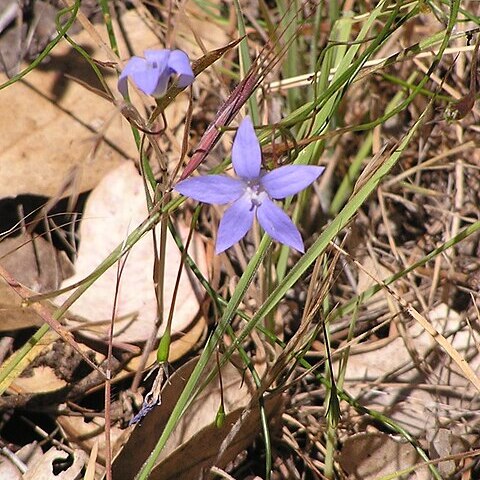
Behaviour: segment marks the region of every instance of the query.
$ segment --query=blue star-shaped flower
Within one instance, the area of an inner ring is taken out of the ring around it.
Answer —
[[[183,88],[193,83],[194,77],[187,54],[180,50],[172,50],[165,49],[161,50],[147,50],[144,52],[145,58],[138,57],[134,56],[128,61],[119,77],[118,84],[119,91],[125,96],[128,94],[128,76],[136,84],[138,88],[146,94],[156,97],[160,97],[164,95],[167,89],[169,80],[173,75],[177,75],[177,86]]]
[[[322,174],[325,167],[296,165],[284,166],[268,172],[261,170],[261,149],[250,119],[247,115],[239,127],[232,147],[232,163],[238,178],[234,178],[223,175],[210,175],[192,178],[181,181],[175,186],[175,190],[184,195],[208,204],[231,204],[224,214],[219,226],[216,247],[216,254],[223,252],[241,239],[252,226],[255,215],[263,229],[274,239],[299,251],[304,253],[304,245],[299,231],[284,211],[274,203],[271,199],[282,199],[306,188]]]

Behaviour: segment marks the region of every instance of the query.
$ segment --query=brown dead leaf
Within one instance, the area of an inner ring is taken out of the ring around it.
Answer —
[[[43,398],[47,398],[46,394],[56,392],[55,398],[59,401],[64,400],[73,389],[80,383],[86,380],[87,372],[81,368],[83,358],[72,346],[59,339],[52,339],[53,331],[46,335],[41,354],[29,360],[28,366],[20,375],[14,379],[8,389],[8,393],[13,397],[13,394],[17,395],[17,401],[19,405],[23,396],[32,401],[34,394],[43,394]],[[98,353],[92,358],[90,348],[80,342],[78,345],[85,355],[89,355],[99,366],[104,361],[105,357]]]
[[[219,428],[213,423],[209,425],[194,435],[189,441],[184,443],[155,467],[150,476],[151,480],[176,480],[180,478],[187,480],[195,480],[199,477],[200,471],[204,473],[206,478],[214,478],[208,474],[209,470],[213,465],[223,469],[238,456],[237,455],[250,446],[261,430],[260,409],[245,410],[239,408],[226,416],[224,425]],[[274,395],[265,399],[265,407],[268,418],[279,417],[282,401],[280,395]]]
[[[80,229],[81,242],[75,267],[77,273],[64,283],[63,287],[73,284],[90,274],[116,246],[122,243],[130,232],[148,216],[142,179],[131,162],[127,162],[115,169],[103,179],[88,199]],[[117,305],[116,340],[127,342],[144,341],[149,338],[157,318],[157,301],[154,288],[153,275],[154,250],[152,236],[147,234],[133,248],[126,259],[121,278]],[[105,326],[89,327],[88,322],[108,321],[111,317],[113,309],[117,279],[117,269],[113,266],[99,278],[75,303],[70,309],[70,313],[81,316],[85,321],[84,327],[104,337],[109,327]],[[197,316],[200,304],[196,289],[198,285],[185,270],[180,281],[178,300],[175,305],[172,329],[174,334],[186,329]],[[165,285],[165,305],[164,314],[167,319],[172,300],[175,282],[180,263],[181,256],[170,234],[167,234]],[[194,237],[189,251],[202,271],[206,271],[206,261],[203,246],[198,237]],[[179,230],[185,240],[188,233],[187,227],[179,226]],[[70,320],[69,326],[78,326],[78,322]],[[57,300],[62,301],[69,295],[65,294]]]
[[[53,368],[46,366],[39,366],[34,369],[32,375],[17,377],[11,385],[10,390],[18,394],[31,393],[45,393],[59,390],[67,385],[66,381],[59,378],[56,374]]]
[[[47,196],[65,195],[72,191],[77,192],[91,190],[106,173],[127,158],[133,158],[138,155],[128,123],[123,119],[118,108],[72,79],[77,79],[85,84],[98,89],[103,89],[90,66],[68,43],[57,44],[46,62],[19,81],[0,92],[0,102],[9,106],[0,120],[0,198],[26,193],[39,194]],[[176,47],[184,49],[192,59],[203,56],[198,41],[209,51],[229,43],[223,27],[205,21],[205,14],[192,1],[178,13]],[[128,51],[122,33],[127,32],[128,42],[136,55],[142,55],[146,49],[163,48],[154,32],[138,14],[136,10],[131,10],[122,15],[122,29],[114,22],[114,26],[117,31],[122,61],[128,59]],[[175,134],[178,152],[184,132],[177,128],[182,122],[187,106],[187,96],[182,94],[166,112],[168,126]],[[72,34],[72,39],[81,46],[96,60],[103,62],[112,60],[95,42],[87,31],[83,30],[79,34]],[[121,99],[116,87],[117,75],[112,68],[103,72],[106,81],[116,98]],[[155,105],[152,99],[143,96],[140,101],[132,88],[132,100],[141,107],[145,104]],[[106,29],[98,27],[96,32],[108,43]],[[212,77],[201,75],[208,87],[212,88]],[[0,74],[0,84],[8,80],[4,74]],[[169,140],[175,138],[169,133]]]
[[[61,281],[73,273],[72,266],[64,254],[58,253],[52,245],[41,237],[23,234],[13,238],[8,238],[0,242],[0,265],[8,271],[16,280],[36,293],[41,293],[53,290],[58,287]],[[41,324],[42,320],[32,308],[22,304],[22,298],[6,283],[4,279],[0,277],[0,331],[15,330]]]
[[[472,446],[467,440],[466,436],[461,436],[446,428],[441,428],[436,431],[430,429],[427,433],[426,439],[429,444],[429,451],[431,458],[435,459],[463,453],[470,450]],[[449,460],[438,463],[437,468],[443,479],[444,478],[451,478],[454,474],[458,467],[458,466],[454,460]]]
[[[34,70],[24,81],[20,81],[0,92],[0,102],[9,105],[2,116],[0,142],[0,167],[2,174],[0,185],[0,198],[26,193],[38,194],[50,197],[66,190],[67,185],[71,184],[76,192],[91,189],[106,172],[127,157],[135,155],[133,139],[129,136],[128,127],[115,112],[115,107],[71,80],[64,79],[62,72],[67,72],[72,75],[85,78],[87,66],[69,46],[63,44],[54,50],[54,54],[45,69]],[[86,81],[92,82],[91,74]],[[7,80],[0,76],[0,82]]]
[[[69,183],[77,192],[92,189],[106,173],[127,158],[135,157],[137,152],[130,128],[115,106],[65,76],[67,74],[97,88],[101,88],[98,81],[89,64],[64,41],[54,49],[47,62],[27,75],[24,79],[0,91],[0,102],[7,106],[0,120],[0,198],[26,193],[54,196]],[[147,48],[159,48],[158,39],[139,17],[135,10],[131,10],[122,17],[123,30],[129,32],[129,40],[138,55]],[[84,30],[72,38],[96,59],[102,61],[109,60]],[[113,92],[117,92],[115,71],[104,71],[106,80]],[[104,28],[98,27],[99,34],[106,40],[108,35]],[[120,42],[120,51],[127,52],[125,42]],[[7,80],[4,74],[0,74],[0,84]]]
[[[20,329],[30,327],[36,325],[40,325],[42,322],[40,318],[34,310],[28,307],[23,306],[23,301],[3,278],[0,277],[0,331],[6,331]]]
[[[39,461],[43,455],[42,449],[38,442],[35,441],[26,445],[25,445],[16,452],[16,456],[24,463],[29,467],[33,466],[33,465]]]
[[[58,287],[62,280],[73,273],[73,269],[70,262],[64,254],[59,254],[53,245],[40,236],[33,236],[26,234],[21,235],[4,239],[0,243],[0,264],[14,276],[16,280],[32,290],[40,293],[52,290]]]
[[[160,459],[162,460],[170,456],[180,446],[185,444],[199,432],[208,426],[212,426],[222,398],[222,393],[218,380],[213,380],[198,396],[192,404],[189,410],[182,418],[166,445]],[[222,369],[223,399],[226,416],[237,410],[245,408],[251,400],[254,393],[253,386],[248,377],[244,376],[242,371],[228,362]],[[146,418],[162,430],[162,426],[166,423],[169,417],[163,409],[157,409],[158,416],[154,414]],[[202,443],[190,450],[189,455],[193,457],[192,452],[199,449],[204,451],[206,444]],[[225,424],[231,428],[234,422],[226,421]],[[180,462],[190,462],[184,455]],[[211,434],[218,431],[215,426]],[[211,369],[215,362],[210,362]],[[178,395],[182,390],[177,390]],[[212,435],[209,441],[213,441]],[[215,454],[219,453],[217,448]],[[224,434],[228,432],[224,430]]]
[[[340,466],[349,474],[348,478],[352,480],[376,480],[384,476],[412,466],[420,462],[421,460],[413,446],[408,443],[402,443],[395,440],[390,436],[380,432],[375,433],[362,433],[351,436],[345,441],[339,459]],[[428,468],[422,467],[401,478],[412,480],[426,480],[430,478]]]
[[[98,449],[97,456],[98,462],[104,464],[106,456],[105,445],[105,421],[103,417],[96,417],[86,420],[85,418],[77,416],[62,416],[57,417],[57,422],[62,429],[64,436],[73,444],[77,446],[84,452],[89,452],[94,448]],[[114,453],[118,451],[125,442],[128,437],[128,430],[120,429],[117,425],[112,425],[110,429],[111,442],[112,448]]]
[[[11,480],[22,480],[22,473],[20,472],[19,465],[22,465],[27,468],[31,467],[41,460],[43,456],[43,452],[37,441],[24,445],[24,446],[14,453],[10,452],[12,454],[12,458],[8,458],[4,450],[4,454],[0,456],[0,479]]]
[[[0,456],[0,478],[11,480],[22,480],[22,475],[20,471],[11,460],[4,455]]]
[[[185,480],[198,478],[202,470],[207,471],[213,464],[222,468],[228,463],[233,460],[240,451],[250,445],[260,430],[258,407],[245,410],[252,400],[254,393],[253,384],[233,365],[229,363],[222,367],[223,395],[226,417],[223,426],[219,428],[214,423],[221,400],[221,394],[218,379],[211,382],[194,401],[179,422],[161,454],[159,462],[152,472],[150,478],[160,480],[181,478]],[[175,404],[198,359],[194,359],[183,366],[173,375],[162,393],[162,403],[146,416],[140,423],[135,426],[132,434],[113,464],[113,477],[133,478],[138,472],[159,438]],[[281,408],[282,401],[280,396],[272,396],[267,401],[267,414],[271,417],[276,416]]]
[[[82,470],[88,459],[87,455],[82,450],[75,450],[73,453],[73,464],[61,472],[57,475],[54,474],[53,469],[53,462],[57,460],[66,460],[69,455],[64,451],[52,447],[49,451],[44,454],[23,476],[23,480],[76,480]]]
[[[422,364],[415,365],[403,339],[399,336],[386,345],[356,354],[352,351],[348,361],[345,379],[345,386],[351,394],[360,399],[365,406],[383,411],[414,435],[422,435],[427,431],[436,431],[444,422],[467,409],[471,411],[478,411],[480,403],[477,399],[476,390],[446,353],[440,350],[434,339],[417,323],[408,326],[406,333]],[[457,312],[449,308],[444,304],[440,304],[429,312],[428,318],[434,328],[448,338],[452,345],[464,358],[468,358],[470,367],[477,371],[480,367],[480,356],[471,331],[467,325],[459,330],[461,319]],[[433,348],[437,353],[427,356]],[[444,388],[436,389],[437,384]]]

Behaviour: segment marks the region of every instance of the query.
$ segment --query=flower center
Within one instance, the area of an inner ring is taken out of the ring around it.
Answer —
[[[245,192],[248,196],[252,204],[252,209],[261,205],[264,199],[268,197],[268,194],[258,180],[247,180]]]

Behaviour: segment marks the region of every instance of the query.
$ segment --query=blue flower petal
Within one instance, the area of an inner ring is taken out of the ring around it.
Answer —
[[[127,62],[119,77],[118,82],[118,89],[123,96],[128,96],[128,76],[140,74],[141,75],[147,68],[147,63],[145,59],[138,57],[134,56]]]
[[[158,77],[157,84],[153,92],[149,94],[155,97],[159,98],[163,96],[166,92],[167,90],[170,77],[170,75],[168,75],[168,70],[166,70],[163,74]]]
[[[252,227],[255,211],[251,202],[247,195],[244,195],[237,200],[226,211],[220,222],[217,235],[216,250],[216,255],[227,249],[240,240],[248,231]]]
[[[193,83],[195,77],[192,70],[190,65],[190,61],[186,53],[180,50],[173,50],[170,55],[168,62],[168,66],[174,73],[178,75],[177,84],[178,88],[183,88],[188,86]]]
[[[167,49],[160,50],[147,50],[144,52],[145,58],[135,57],[129,60],[119,77],[118,86],[120,92],[125,96],[128,94],[128,87],[127,78],[130,77],[140,90],[149,95],[160,97],[164,95],[167,89],[170,78],[174,74],[178,75],[177,83],[179,87],[185,87],[193,82],[194,78],[188,57],[183,51],[177,50],[171,51]]]
[[[286,213],[269,199],[264,199],[261,204],[257,209],[257,217],[260,224],[265,231],[267,233],[274,239],[281,243],[289,246],[303,253],[304,251],[304,245],[300,234],[298,230]]]
[[[261,178],[261,183],[269,195],[275,199],[281,199],[295,194],[304,189],[317,179],[324,172],[324,167],[297,165],[289,165],[270,171]]]
[[[171,55],[171,51],[167,49],[155,50],[145,50],[144,55],[146,60],[152,67],[158,71],[159,75],[168,70],[169,59]]]
[[[261,152],[260,145],[255,133],[250,117],[246,116],[239,126],[233,143],[232,152],[232,162],[237,175],[246,179],[253,179],[259,177],[261,164]]]
[[[207,175],[209,176],[194,177],[178,182],[174,189],[183,195],[205,203],[216,204],[224,204],[232,202],[236,200],[244,193],[245,185],[243,181],[222,175]]]
[[[171,54],[170,50],[165,49],[163,50],[146,50],[144,54],[149,66],[155,73],[156,82],[152,81],[150,91],[147,92],[144,88],[140,87],[140,83],[136,82],[139,87],[146,93],[155,97],[160,97],[164,95],[167,89],[171,73],[171,72],[168,66],[168,62]],[[148,79],[144,79],[145,82]]]

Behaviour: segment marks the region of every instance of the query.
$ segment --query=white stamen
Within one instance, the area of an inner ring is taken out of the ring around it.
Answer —
[[[259,182],[258,180],[251,180],[246,183],[246,187],[245,192],[251,201],[252,203],[252,207],[257,207],[261,205],[264,200],[268,197],[267,193]]]

